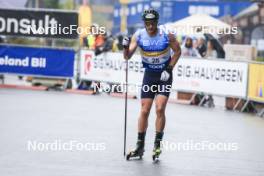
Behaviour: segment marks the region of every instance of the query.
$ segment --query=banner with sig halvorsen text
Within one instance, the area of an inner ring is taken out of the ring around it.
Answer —
[[[235,62],[219,60],[215,60],[191,58],[187,58],[181,57],[174,69],[173,75],[174,79],[172,88],[177,91],[196,92],[203,92],[205,93],[223,96],[241,97],[246,98],[247,96],[247,88],[248,64],[241,62]],[[125,82],[125,61],[122,53],[113,53],[109,52],[96,56],[94,55],[93,51],[81,50],[80,78],[84,80],[95,80],[99,81],[117,83],[121,84]],[[141,86],[144,70],[141,61],[140,55],[136,54],[129,60],[129,67],[128,84]]]
[[[93,80],[121,84],[125,84],[125,76],[126,63],[123,58],[123,54],[121,53],[108,52],[95,56],[94,51],[86,50],[80,50],[80,78],[83,80]],[[142,83],[144,69],[139,55],[135,55],[128,61],[128,83],[131,85],[135,85],[140,86]]]
[[[174,70],[174,76],[173,89],[190,92],[202,92],[210,94],[218,95],[223,96],[233,96],[237,97],[246,98],[247,96],[247,90],[248,64],[241,62],[237,62],[218,60],[201,59],[181,58],[177,64]]]
[[[25,47],[11,46],[6,46],[0,45],[0,73],[10,73],[26,75],[46,76],[49,77],[73,77],[74,59],[74,54],[75,56],[74,50],[42,48]]]

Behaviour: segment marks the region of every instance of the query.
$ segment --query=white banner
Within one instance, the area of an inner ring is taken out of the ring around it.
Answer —
[[[230,62],[222,60],[193,59],[189,58],[181,58],[174,69],[173,78],[174,76],[173,87],[174,90],[190,92],[202,92],[210,94],[223,96],[246,97],[247,87],[248,64],[241,62]],[[112,83],[123,84],[125,83],[125,71],[126,65],[122,53],[105,53],[98,56],[94,56],[94,52],[87,50],[81,50],[81,58],[80,75],[82,80],[93,80]],[[144,69],[143,69],[140,55],[134,55],[129,61],[129,74],[128,81],[130,85],[135,85],[140,86],[142,83]]]
[[[81,55],[80,75],[81,79],[86,80],[95,80],[105,82],[122,84],[125,83],[125,75],[126,63],[124,59],[123,58],[123,54],[121,53],[114,53],[110,52],[101,54],[102,55],[94,56],[94,51],[85,50],[81,50],[81,52],[80,57]],[[142,84],[143,74],[144,71],[140,56],[138,55],[134,55],[128,62],[128,66],[129,70],[128,75],[128,83],[132,85],[140,85]]]
[[[246,97],[247,87],[248,64],[240,62],[231,62],[220,60],[195,59],[185,58],[181,58],[177,64],[174,70],[174,74],[173,89],[180,90],[188,92],[202,92],[216,95],[225,96]]]

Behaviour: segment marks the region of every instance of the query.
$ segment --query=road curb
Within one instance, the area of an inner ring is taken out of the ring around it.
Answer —
[[[90,90],[84,90],[70,89],[66,89],[65,92],[75,94],[89,95],[93,95],[96,93],[94,91]]]
[[[14,89],[27,90],[48,90],[48,87],[42,86],[28,86],[20,85],[4,84],[0,84],[0,88],[10,89]]]
[[[110,93],[109,95],[113,97],[124,98],[125,98],[125,94],[119,93]],[[134,95],[128,95],[127,98],[130,99],[136,99],[138,98]]]

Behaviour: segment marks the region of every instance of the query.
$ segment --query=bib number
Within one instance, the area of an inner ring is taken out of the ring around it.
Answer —
[[[152,58],[151,63],[154,64],[159,64],[160,63],[160,59],[158,58]]]

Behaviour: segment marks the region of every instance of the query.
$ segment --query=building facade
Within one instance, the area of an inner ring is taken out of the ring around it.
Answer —
[[[240,33],[240,35],[235,36],[234,41],[234,43],[243,44],[250,44],[256,46],[259,56],[264,56],[264,2],[262,3],[255,3],[253,4],[249,7],[241,12],[233,18],[233,24],[234,26],[238,26]]]

